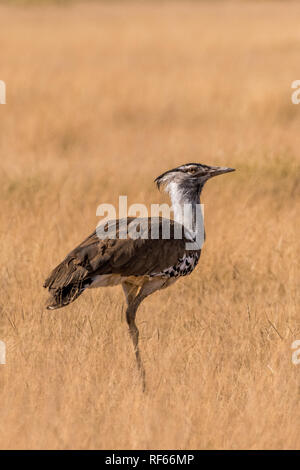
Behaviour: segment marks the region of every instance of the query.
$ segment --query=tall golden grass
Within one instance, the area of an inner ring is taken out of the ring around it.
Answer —
[[[0,448],[45,449],[122,449],[236,449],[299,448],[299,402],[300,366],[293,365],[291,343],[300,337],[299,255],[300,165],[300,107],[291,103],[291,81],[299,79],[300,5],[296,3],[260,2],[137,2],[89,3],[64,7],[0,7],[1,79],[7,83],[7,104],[0,106],[1,289],[0,294],[0,337],[7,345],[7,365],[0,365]],[[152,180],[163,171],[189,161],[234,166],[238,172],[209,181],[203,192],[207,238],[199,265],[194,273],[146,300],[139,309],[137,321],[141,332],[141,349],[147,372],[148,392],[142,393],[125,319],[123,293],[119,287],[86,292],[71,306],[54,312],[44,311],[46,294],[41,285],[51,269],[97,226],[96,207],[103,202],[117,204],[119,195],[128,195],[129,202],[153,203],[167,200],[154,187]]]

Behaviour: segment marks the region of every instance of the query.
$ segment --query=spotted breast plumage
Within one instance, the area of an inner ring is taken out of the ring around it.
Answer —
[[[200,252],[194,252],[189,255],[185,253],[183,257],[178,259],[176,264],[160,272],[156,273],[151,273],[150,277],[156,277],[169,278],[174,277],[185,276],[189,274],[194,270],[198,263],[200,256]]]

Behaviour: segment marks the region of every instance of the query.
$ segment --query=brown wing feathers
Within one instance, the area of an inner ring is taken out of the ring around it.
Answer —
[[[185,239],[174,239],[174,222],[170,220],[170,239],[162,239],[161,232],[158,240],[151,239],[150,226],[149,222],[149,239],[136,238],[118,239],[119,228],[117,220],[117,239],[99,239],[96,232],[92,234],[71,252],[67,256],[52,272],[45,282],[44,287],[48,288],[51,296],[48,308],[59,308],[75,300],[92,281],[95,276],[103,274],[119,274],[123,276],[141,276],[161,271],[173,265],[183,256],[185,249]],[[128,218],[128,224],[134,219]],[[161,219],[158,225],[162,226]]]

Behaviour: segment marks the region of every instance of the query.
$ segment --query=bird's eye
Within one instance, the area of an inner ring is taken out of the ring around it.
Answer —
[[[188,170],[189,172],[189,173],[193,174],[197,171],[196,170],[195,168],[192,168]]]

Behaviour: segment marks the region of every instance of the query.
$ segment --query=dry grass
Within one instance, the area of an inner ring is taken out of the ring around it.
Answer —
[[[291,104],[291,82],[299,77],[300,4],[264,3],[168,2],[164,4],[114,2],[110,4],[85,4],[66,7],[0,7],[1,79],[7,82],[7,104],[0,107],[1,288],[0,301],[1,339],[7,343],[7,365],[0,367],[0,448],[178,448],[182,449],[299,448],[299,388],[300,368],[291,363],[291,342],[300,338],[299,256],[300,162],[300,107]],[[166,169],[190,161],[236,166],[238,172],[209,181],[204,192],[207,239],[199,267],[191,276],[146,300],[139,310],[138,321],[142,333],[141,349],[146,365],[149,391],[142,395],[125,320],[121,287],[87,292],[68,308],[50,313],[44,310],[46,294],[42,287],[43,279],[65,254],[93,230],[97,223],[96,208],[100,202],[117,202],[118,194],[127,194],[130,202],[159,202],[166,198],[155,190],[152,179]]]

